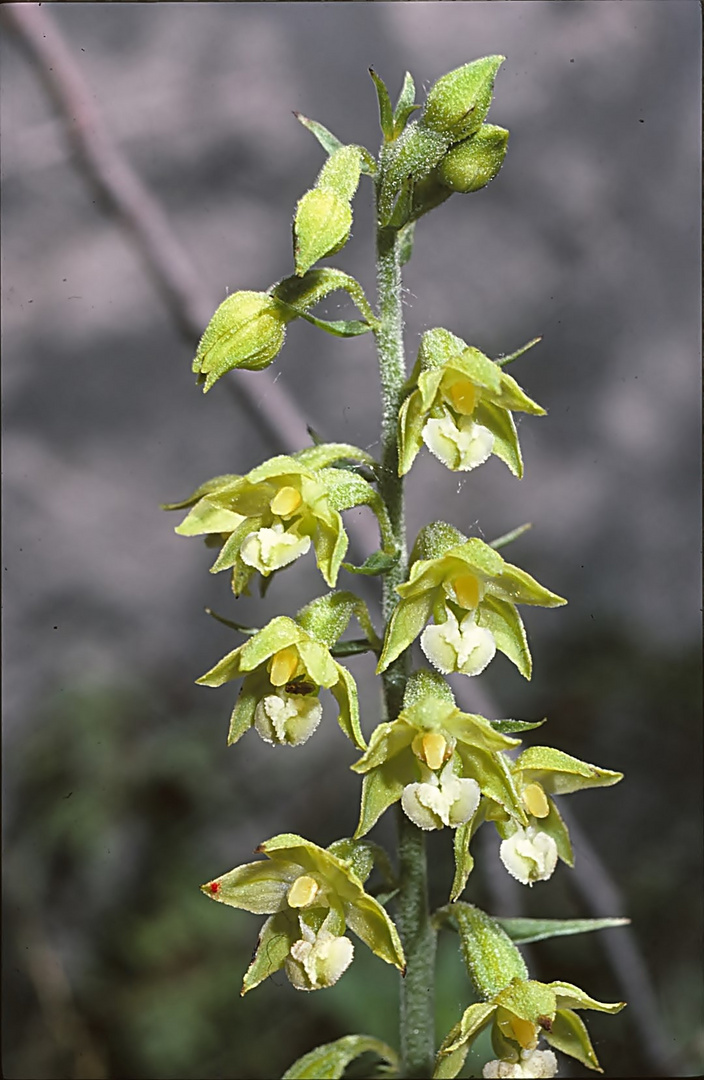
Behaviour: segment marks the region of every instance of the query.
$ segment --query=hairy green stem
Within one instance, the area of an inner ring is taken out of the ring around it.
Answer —
[[[429,919],[425,835],[397,808],[400,889],[397,899],[397,920],[408,966],[400,987],[400,1028],[401,1076],[405,1078],[427,1078],[432,1075],[434,1055],[434,982],[435,934]],[[397,230],[379,228],[377,232],[377,272],[380,327],[376,334],[383,402],[382,435],[382,472],[379,488],[388,510],[396,543],[401,554],[398,564],[385,576],[383,588],[383,614],[387,621],[398,598],[394,588],[405,579],[407,567],[403,480],[398,474],[398,416],[403,386],[406,378],[403,342],[402,289],[399,239]],[[382,674],[387,718],[393,720],[401,709],[409,668],[409,656],[405,652]]]

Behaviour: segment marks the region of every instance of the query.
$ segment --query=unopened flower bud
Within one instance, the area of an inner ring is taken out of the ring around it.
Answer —
[[[485,123],[474,135],[454,146],[445,156],[439,164],[437,172],[442,184],[454,191],[465,193],[476,191],[482,188],[495,178],[500,169],[507,151],[509,132],[504,128]]]
[[[505,57],[496,55],[483,58],[465,65],[441,77],[430,90],[422,116],[422,123],[425,127],[446,137],[454,143],[466,138],[479,129],[487,114],[491,101],[495,76]]]
[[[201,339],[193,365],[193,371],[205,377],[204,393],[224,374],[233,369],[261,370],[270,364],[278,354],[284,343],[286,324],[292,317],[274,297],[262,292],[240,291],[231,295],[219,306]]]
[[[298,203],[294,227],[295,233],[295,256],[296,274],[302,276],[317,261],[340,250],[348,239],[352,222],[352,211],[349,203],[333,190],[317,187],[305,193]]]

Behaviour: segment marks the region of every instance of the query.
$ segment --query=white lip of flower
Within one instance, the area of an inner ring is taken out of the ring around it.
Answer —
[[[510,874],[523,884],[531,885],[537,881],[548,880],[556,867],[558,855],[556,842],[553,838],[534,825],[530,825],[526,828],[518,827],[515,833],[501,843],[499,851],[501,861]]]
[[[462,416],[456,421],[450,413],[446,413],[442,418],[427,420],[421,432],[422,438],[428,449],[445,465],[452,470],[469,471],[486,461],[491,455],[494,444],[494,435],[489,429],[477,423],[467,416]]]
[[[310,549],[311,541],[309,536],[299,537],[295,532],[285,531],[282,522],[276,522],[270,527],[264,527],[246,536],[240,548],[240,555],[244,563],[258,570],[262,575],[266,576],[276,570],[287,566]]]
[[[455,828],[467,822],[474,814],[479,803],[481,794],[479,786],[475,780],[456,776],[452,768],[452,763],[448,761],[439,776],[423,765],[424,781],[410,784],[404,788],[401,799],[402,808],[408,818],[420,828],[427,831],[448,826]]]
[[[457,671],[469,676],[477,675],[486,668],[495,655],[496,645],[493,635],[489,630],[476,625],[474,613],[467,614],[459,625],[454,614],[448,610],[448,618],[445,623],[429,625],[424,629],[420,642],[421,647],[426,657],[441,673],[446,674]]]
[[[556,1056],[552,1051],[528,1050],[523,1050],[519,1062],[513,1063],[500,1060],[492,1060],[484,1066],[482,1076],[487,1080],[494,1080],[494,1078],[515,1078],[515,1080],[533,1080],[533,1078],[551,1078],[556,1075],[558,1065]]]
[[[352,962],[354,951],[353,943],[346,936],[338,937],[321,928],[316,935],[305,923],[301,922],[302,937],[292,945],[285,963],[285,969],[289,980],[296,989],[309,991],[334,985]]]
[[[294,746],[302,745],[309,739],[316,729],[322,716],[323,708],[317,697],[310,695],[290,695],[283,689],[278,689],[275,693],[265,696],[256,706],[254,717],[254,727],[263,740],[275,745],[287,744]]]

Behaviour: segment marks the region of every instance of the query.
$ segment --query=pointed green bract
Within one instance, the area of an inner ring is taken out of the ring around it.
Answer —
[[[478,130],[485,118],[491,103],[495,76],[505,57],[498,55],[476,60],[448,73],[437,80],[428,94],[421,120],[424,126],[443,135],[453,142],[457,142],[468,137]]]
[[[343,1075],[345,1068],[355,1059],[365,1053],[373,1053],[384,1060],[392,1070],[398,1069],[398,1058],[394,1050],[378,1039],[363,1035],[351,1035],[320,1046],[297,1060],[283,1075],[282,1080],[339,1080]]]
[[[559,919],[520,918],[497,917],[497,921],[515,943],[524,944],[548,939],[554,937],[580,934],[608,928],[624,926],[630,923],[630,919],[620,918],[580,919],[563,920]]]
[[[343,247],[349,237],[352,221],[351,200],[357,189],[361,171],[361,154],[356,146],[343,146],[333,151],[319,174],[315,187],[307,192],[298,203],[294,225],[294,250],[297,276],[302,276],[320,259],[336,253]]]

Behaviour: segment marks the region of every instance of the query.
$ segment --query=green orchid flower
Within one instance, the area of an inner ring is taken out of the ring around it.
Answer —
[[[420,671],[412,675],[407,685],[402,711],[394,721],[378,725],[363,756],[351,769],[364,776],[360,817],[355,837],[364,836],[389,806],[400,800],[405,815],[421,829],[432,830],[448,826],[455,829],[472,821],[484,793],[509,814],[527,820],[507,762],[499,752],[518,745],[520,741],[499,733],[481,716],[464,713],[457,707],[449,686],[435,673]]]
[[[345,931],[352,930],[378,957],[404,971],[405,963],[403,949],[395,926],[381,905],[364,891],[364,880],[372,866],[359,873],[359,861],[342,858],[331,849],[325,850],[297,835],[282,833],[257,847],[268,859],[245,864],[201,886],[202,892],[216,901],[257,914],[269,915],[262,929],[252,962],[244,977],[242,995],[282,968],[295,988],[310,991],[334,985],[352,962],[354,948]]]
[[[407,387],[410,392],[403,403],[399,415],[399,476],[407,473],[423,444],[452,471],[468,471],[483,463],[493,453],[503,461],[516,476],[523,476],[523,462],[512,412],[518,411],[545,416],[545,410],[525,394],[515,380],[504,372],[501,366],[445,329],[435,328],[423,334],[416,364]]]
[[[175,532],[184,536],[205,535],[223,546],[210,572],[232,570],[232,586],[235,596],[247,591],[250,578],[258,571],[264,578],[289,565],[313,548],[318,566],[327,584],[334,587],[349,543],[339,511],[362,505],[369,505],[379,521],[385,552],[389,556],[396,551],[382,497],[358,473],[346,468],[332,466],[349,459],[370,465],[375,463],[370,455],[358,448],[345,444],[322,444],[293,454],[274,457],[243,476],[225,475],[206,482],[183,502],[165,505],[168,510],[192,508]]]
[[[296,620],[284,616],[276,617],[243,644],[229,653],[196,682],[201,685],[216,687],[234,679],[245,677],[231,716],[228,743],[233,745],[252,726],[266,742],[278,745],[303,745],[316,729],[324,712],[318,697],[321,688],[330,689],[339,708],[338,722],[345,735],[361,750],[366,746],[360,727],[357,688],[351,673],[333,657],[322,633],[313,633],[301,626],[314,603],[301,611]],[[337,593],[332,596],[351,596]]]
[[[502,840],[499,851],[501,860],[510,874],[523,884],[531,885],[535,882],[550,879],[559,858],[570,866],[574,866],[574,857],[567,828],[552,797],[592,787],[612,786],[623,778],[623,774],[589,764],[551,747],[537,746],[526,749],[511,765],[511,774],[522,804],[528,816],[527,824],[508,814],[495,804],[487,817],[493,817]]]
[[[524,677],[530,679],[532,661],[522,620],[516,608],[517,603],[555,608],[567,601],[545,588],[524,571],[504,560],[495,549],[477,538],[468,539],[453,526],[437,522],[423,528],[412,551],[408,581],[396,588],[401,598],[390,619],[377,671],[382,672],[421,634],[421,647],[430,663],[443,674],[458,671],[469,676],[479,674],[493,658],[497,649],[513,662]],[[432,615],[435,625],[426,625]]]
[[[553,1051],[538,1050],[539,1040],[543,1036],[551,1047],[576,1059],[592,1070],[602,1072],[585,1026],[575,1010],[589,1009],[615,1015],[626,1003],[602,1003],[592,998],[579,988],[567,982],[544,983],[522,978],[515,978],[489,1000],[471,1005],[443,1042],[438,1053],[434,1078],[456,1078],[474,1040],[488,1025],[492,1025],[492,1042],[497,1058],[484,1066],[482,1077],[554,1077],[557,1071],[557,1060]]]

